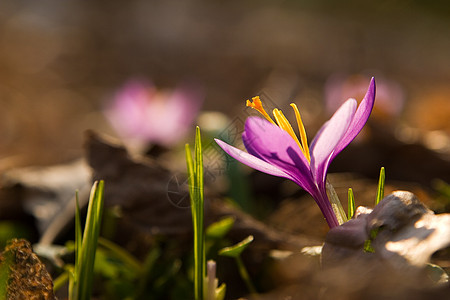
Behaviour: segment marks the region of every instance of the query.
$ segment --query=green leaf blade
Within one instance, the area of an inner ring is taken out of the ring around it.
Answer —
[[[384,198],[384,194],[385,176],[385,169],[383,166],[380,170],[380,172],[378,184],[376,200],[375,202],[375,206]]]
[[[96,252],[100,230],[103,205],[104,181],[94,182],[91,192],[89,200],[86,223],[82,240],[81,251],[78,262],[78,266],[76,266],[77,273],[76,276],[79,280],[76,284],[76,288],[74,290],[75,296],[73,299],[87,300],[91,298],[93,279],[93,272]]]
[[[355,201],[353,192],[352,188],[349,188],[348,191],[348,219],[350,219],[354,216],[355,210]]]
[[[240,242],[232,246],[223,248],[219,251],[219,255],[231,257],[235,258],[240,256],[240,255],[248,246],[254,239],[255,238],[251,235],[246,238]]]
[[[194,236],[194,289],[195,299],[198,300],[203,299],[203,283],[206,271],[205,244],[204,215],[204,195],[203,160],[201,138],[200,129],[197,125],[196,130],[194,150],[194,159],[192,159],[192,155],[188,143],[185,147],[188,177],[191,208]]]
[[[206,238],[216,239],[220,239],[224,237],[231,229],[234,224],[236,218],[232,217],[226,217],[210,225],[206,230]]]

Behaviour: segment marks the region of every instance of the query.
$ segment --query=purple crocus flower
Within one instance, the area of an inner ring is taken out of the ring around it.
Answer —
[[[242,138],[247,152],[243,151],[216,139],[219,146],[231,156],[250,167],[268,174],[286,178],[292,180],[305,190],[314,198],[322,212],[330,228],[338,226],[339,222],[327,195],[326,178],[328,168],[332,160],[354,139],[364,126],[373,108],[375,96],[375,82],[372,77],[367,93],[357,109],[356,99],[348,99],[321,128],[313,140],[309,149],[307,142],[306,133],[298,110],[295,104],[291,104],[295,112],[300,134],[300,141],[297,137],[290,124],[279,109],[274,109],[273,113],[276,123],[270,118],[263,108],[259,97],[254,97],[253,102],[247,101],[247,105],[259,111],[268,121],[257,117],[250,117],[246,120],[244,132]]]

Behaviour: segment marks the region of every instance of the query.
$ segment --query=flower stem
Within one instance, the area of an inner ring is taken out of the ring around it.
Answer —
[[[238,268],[238,270],[247,287],[251,294],[257,294],[256,288],[254,286],[246,269],[240,256],[241,255],[239,255],[235,257]]]

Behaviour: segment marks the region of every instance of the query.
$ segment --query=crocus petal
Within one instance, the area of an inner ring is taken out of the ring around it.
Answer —
[[[251,142],[251,141],[247,136],[246,132],[244,131],[242,135],[242,140],[246,149],[248,153],[257,157],[263,160],[264,160],[253,148]]]
[[[236,148],[218,139],[215,139],[216,143],[228,154],[237,160],[246,165],[250,167],[260,171],[268,174],[293,180],[291,176],[284,171],[278,167],[268,163],[264,161],[259,158],[239,149]]]
[[[357,136],[364,126],[368,119],[370,115],[374,105],[376,91],[376,87],[374,78],[372,78],[368,89],[356,112],[354,117],[350,125],[348,130],[337,146],[333,153],[330,161],[335,158],[337,154],[338,154]]]
[[[326,172],[333,152],[346,133],[354,117],[357,105],[356,99],[349,99],[338,109],[332,117],[321,129],[314,139],[313,143],[311,145],[311,171],[317,183],[324,184]]]
[[[315,186],[308,162],[296,142],[287,132],[265,120],[257,117],[249,117],[245,124],[245,132],[243,135],[243,140],[248,152],[269,163],[278,167],[283,170],[293,178],[292,180],[309,192],[313,190]]]
[[[295,140],[285,131],[279,127],[259,117],[250,117],[246,120],[245,127],[245,131],[243,136],[246,147],[249,152],[257,153],[255,155],[264,160],[274,163],[283,167],[287,165],[296,165],[292,158],[287,152],[286,149],[291,148],[297,153],[303,165],[308,166],[309,164]]]

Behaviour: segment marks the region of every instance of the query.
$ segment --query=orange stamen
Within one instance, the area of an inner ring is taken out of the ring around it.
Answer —
[[[257,96],[252,98],[253,102],[249,102],[251,101],[249,100],[246,101],[246,106],[250,107],[256,110],[262,114],[265,118],[273,124],[276,125],[275,123],[270,117],[264,109],[262,105],[262,103],[259,97],[260,96]]]
[[[273,110],[273,114],[277,122],[279,127],[284,130],[295,140],[302,151],[303,152],[302,146],[301,145],[291,125],[284,115],[281,110],[275,109]]]
[[[262,103],[258,95],[252,98],[252,102],[249,100],[246,101],[246,106],[250,107],[256,110],[260,113],[269,121],[273,124],[278,126],[282,129],[286,131],[296,142],[308,161],[309,163],[311,159],[310,155],[307,139],[306,131],[303,124],[299,111],[296,105],[293,103],[290,104],[293,109],[295,113],[300,135],[300,141],[298,138],[289,122],[282,112],[282,111],[278,109],[274,109],[273,113],[276,123],[272,119],[263,108]]]
[[[290,105],[294,110],[296,117],[298,125],[301,142],[302,143],[305,156],[310,163],[310,159],[311,161],[310,154],[307,139],[306,131],[303,124],[300,114],[300,113],[296,105],[297,104],[291,103]]]

